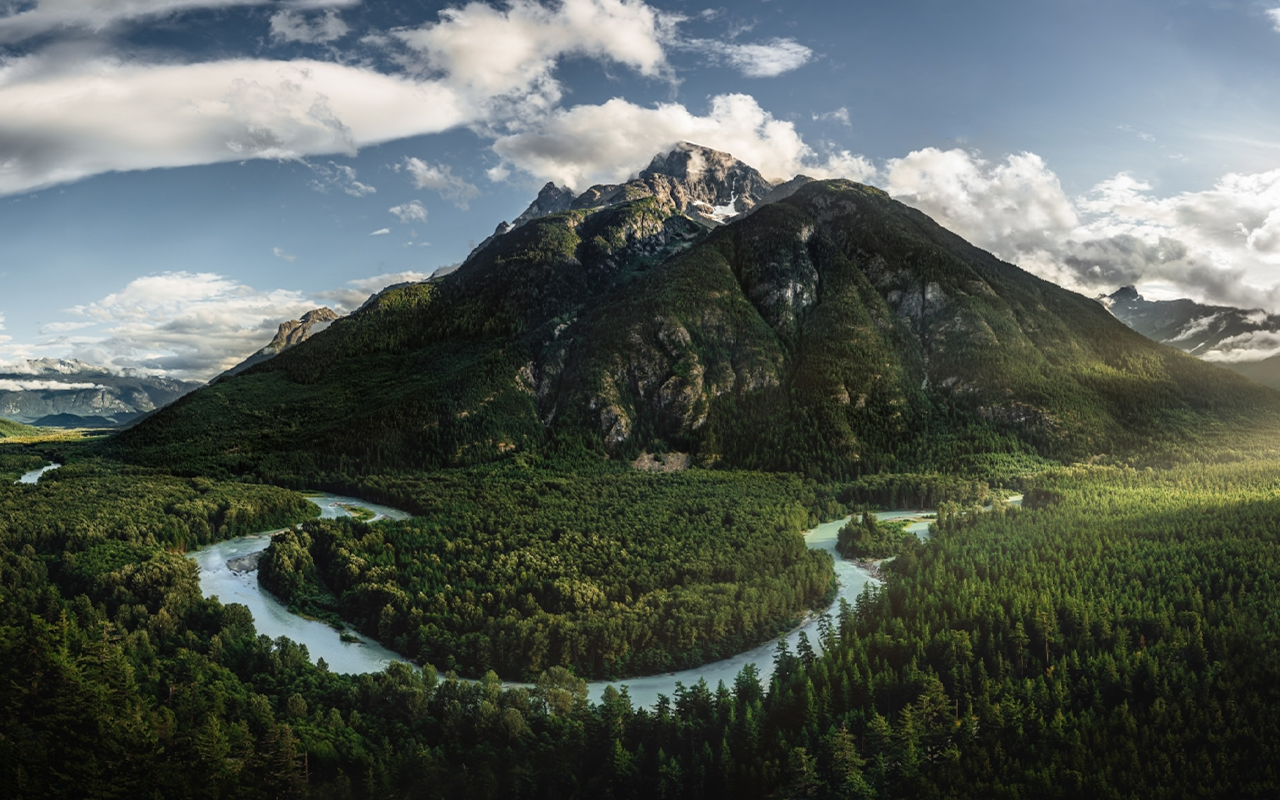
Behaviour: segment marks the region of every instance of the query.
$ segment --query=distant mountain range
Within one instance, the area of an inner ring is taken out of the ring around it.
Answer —
[[[179,400],[115,440],[124,457],[152,464],[280,480],[545,458],[632,461],[645,452],[686,453],[692,463],[838,477],[889,469],[951,468],[994,454],[1071,459],[1182,447],[1210,423],[1280,412],[1275,393],[1137,334],[1093,300],[1050,284],[977,248],[876,189],[847,181],[794,181],[777,186],[728,154],[684,143],[657,157],[634,181],[574,193],[550,185],[516,222],[502,225],[451,274],[385,290],[321,335]]]
[[[77,360],[37,359],[16,366],[0,367],[0,417],[27,424],[51,427],[115,427],[126,425],[197,388],[202,384],[129,373],[121,374]]]
[[[1272,388],[1280,389],[1280,355],[1246,360],[1228,360],[1214,356],[1232,349],[1231,345],[1264,334],[1280,332],[1280,317],[1259,309],[1242,309],[1226,306],[1210,306],[1187,299],[1155,301],[1145,299],[1130,285],[1099,299],[1120,321],[1147,337],[1197,356],[1205,357],[1217,364]],[[1280,334],[1273,343],[1280,349]]]
[[[77,360],[37,359],[14,366],[0,366],[0,418],[40,427],[75,428],[119,428],[133,424],[152,412],[199,388],[205,384],[144,375],[128,371],[122,374]],[[301,320],[289,320],[280,325],[276,335],[268,345],[214,380],[237,374],[306,340],[328,327],[339,316],[330,309],[321,307],[305,314]]]

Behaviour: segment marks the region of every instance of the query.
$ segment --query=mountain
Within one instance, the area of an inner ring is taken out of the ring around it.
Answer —
[[[38,359],[16,365],[0,366],[0,416],[18,422],[59,427],[113,427],[126,424],[198,388],[199,384],[131,373],[117,374],[105,368],[76,360]]]
[[[537,215],[486,240],[455,273],[385,291],[317,337],[178,402],[118,438],[116,445],[127,458],[177,468],[251,472],[267,478],[458,466],[508,459],[634,459],[644,451],[689,453],[693,463],[837,477],[884,470],[958,465],[994,454],[1073,459],[1186,449],[1227,421],[1275,417],[1280,395],[1137,334],[1096,303],[998,260],[876,189],[846,181],[802,181],[781,201],[759,203],[777,188],[728,155],[684,145],[658,157],[634,181],[578,194],[566,210]],[[706,207],[736,210],[722,225]]]
[[[1133,286],[1123,287],[1112,294],[1098,298],[1120,321],[1151,339],[1198,356],[1212,355],[1213,351],[1236,340],[1256,335],[1280,332],[1280,317],[1259,309],[1241,309],[1233,307],[1204,305],[1189,299],[1154,301],[1143,298]],[[1280,355],[1244,361],[1221,361],[1214,359],[1215,363],[1271,388],[1280,389]]]
[[[308,339],[312,336],[328,328],[330,324],[340,318],[337,313],[326,307],[322,307],[308,312],[299,320],[291,320],[281,323],[274,338],[270,343],[235,366],[216,377],[215,381],[237,374],[254,365],[274,357],[280,353]]]

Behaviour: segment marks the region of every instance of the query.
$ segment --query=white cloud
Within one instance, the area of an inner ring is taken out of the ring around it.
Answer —
[[[74,308],[72,313],[104,326],[104,336],[75,342],[70,351],[75,358],[114,369],[136,368],[182,379],[207,379],[238,362],[267,343],[281,321],[295,318],[316,306],[314,302],[291,290],[259,291],[219,275],[206,273],[171,272],[139,278],[102,300]]]
[[[887,162],[881,184],[896,198],[923,211],[946,228],[1014,263],[1033,262],[1043,270],[1051,267],[1052,259],[1039,263],[1042,254],[1052,253],[1078,223],[1075,207],[1063,191],[1057,178],[1037,155],[1026,153],[1009,156],[1003,163],[991,164],[966,151],[926,148]]]
[[[816,178],[843,177],[864,181],[876,172],[868,160],[844,151],[822,158],[803,141],[792,122],[776,119],[748,95],[734,94],[713,97],[707,115],[695,115],[681,104],[669,103],[646,108],[617,97],[601,105],[583,105],[559,111],[533,130],[498,138],[493,148],[508,164],[544,181],[549,180],[581,190],[596,183],[614,183],[628,179],[657,153],[683,140],[729,152],[772,179],[787,179],[801,172]]]
[[[0,63],[0,194],[26,191],[107,171],[181,166],[256,158],[290,158],[319,153],[354,153],[359,146],[426,133],[443,131],[474,120],[474,111],[464,108],[453,91],[437,82],[417,82],[367,69],[317,61],[232,60],[188,65],[143,65],[101,59],[72,64],[31,56]]]
[[[270,18],[270,35],[273,40],[288,42],[315,43],[325,43],[334,41],[346,35],[350,29],[335,10],[330,9],[320,16],[312,17],[293,11],[279,11]]]
[[[531,0],[515,0],[502,9],[478,2],[442,11],[438,22],[396,33],[383,44],[404,49],[387,54],[406,71],[400,75],[384,74],[368,66],[305,60],[230,59],[203,63],[145,63],[57,48],[0,61],[0,195],[28,191],[105,172],[195,165],[256,158],[284,159],[335,153],[353,154],[362,146],[470,125],[478,131],[512,132],[551,113],[562,94],[553,72],[559,58],[586,57],[621,64],[653,78],[670,76],[663,45],[679,18],[663,15],[640,0],[567,0],[550,6]],[[39,24],[50,30],[76,25],[100,26],[139,16],[176,13],[184,9],[259,2],[255,0],[46,0],[40,5],[0,21],[0,31]],[[274,18],[276,39],[329,38],[345,25],[333,12],[299,25],[296,9],[341,6],[346,2],[289,3]],[[443,189],[465,205],[471,184],[455,181]]]
[[[286,253],[281,247],[273,247],[273,255],[276,257],[288,262],[292,263],[296,261],[296,256]]]
[[[477,97],[491,98],[505,95],[539,93],[555,103],[561,94],[551,74],[557,60],[564,56],[583,56],[622,63],[647,76],[660,76],[668,71],[662,40],[676,19],[663,16],[640,0],[565,0],[553,8],[531,0],[511,0],[502,11],[480,1],[440,11],[440,22],[394,33],[396,37],[420,55],[419,68],[431,73],[446,74]]]
[[[1276,31],[1280,32],[1280,7],[1268,10],[1266,13],[1271,19],[1274,27]]]
[[[378,236],[387,235],[391,233],[390,228],[381,228],[370,233],[369,236]]]
[[[397,165],[397,171],[402,167],[408,171],[416,187],[436,190],[441,197],[451,202],[463,211],[469,207],[469,201],[477,198],[480,194],[478,187],[453,174],[449,165],[441,164],[430,164],[414,157],[406,157],[401,165]]]
[[[812,58],[813,50],[790,38],[775,38],[763,43],[744,44],[702,39],[690,40],[682,46],[708,53],[714,61],[721,61],[748,77],[774,77],[802,67]]]
[[[1109,292],[1124,284],[1147,284],[1162,294],[1250,308],[1280,306],[1280,289],[1273,285],[1280,266],[1280,170],[1248,175],[1228,174],[1209,190],[1157,197],[1149,184],[1123,173],[1098,184],[1082,198],[1067,197],[1056,176],[1038,156],[1026,152],[993,163],[965,150],[942,151],[928,148],[888,162],[878,180],[894,197],[916,207],[971,242],[1060,285],[1086,293]]]
[[[408,203],[390,207],[389,212],[397,216],[402,223],[408,224],[414,222],[426,222],[428,218],[428,211],[419,200],[413,200]]]
[[[356,310],[373,294],[389,286],[405,283],[414,283],[426,280],[430,277],[427,273],[412,271],[388,273],[366,278],[349,281],[345,287],[320,293],[317,298],[341,313],[349,313]]]
[[[1249,332],[1223,340],[1212,349],[1204,353],[1202,357],[1206,360],[1224,363],[1237,363],[1257,361],[1280,355],[1280,332],[1260,330]]]

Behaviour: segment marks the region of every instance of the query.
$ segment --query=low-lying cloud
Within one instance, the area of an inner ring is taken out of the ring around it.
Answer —
[[[26,380],[0,379],[0,391],[14,392],[33,391],[84,391],[105,389],[104,385],[93,383],[68,383],[46,380]]]

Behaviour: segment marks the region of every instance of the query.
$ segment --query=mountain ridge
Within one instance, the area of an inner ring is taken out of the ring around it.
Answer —
[[[657,191],[633,182],[629,197],[590,193],[590,206],[537,215],[480,245],[457,271],[431,281],[384,290],[328,332],[189,398],[120,438],[128,457],[159,463],[182,456],[264,476],[388,469],[432,469],[516,458],[561,457],[633,461],[642,451],[680,450],[704,466],[790,471],[832,477],[964,461],[988,453],[1068,459],[1123,456],[1155,441],[1175,450],[1224,419],[1276,412],[1279,396],[1134,333],[1096,303],[996,259],[879,190],[847,181],[801,181],[788,196],[717,226],[698,218],[697,190]],[[722,153],[719,165],[741,163]]]

